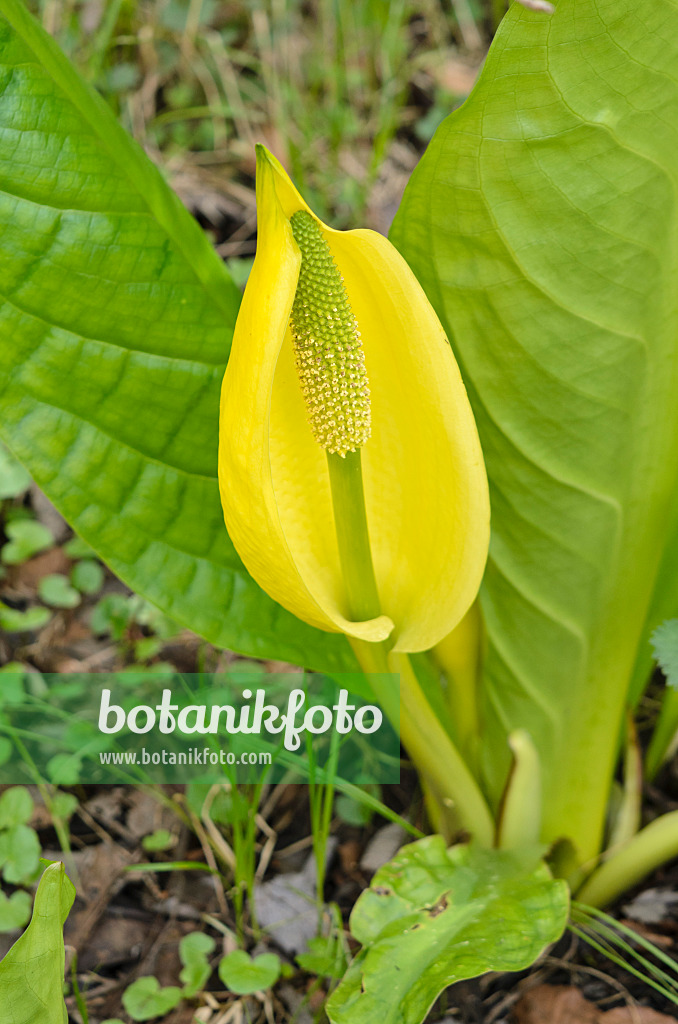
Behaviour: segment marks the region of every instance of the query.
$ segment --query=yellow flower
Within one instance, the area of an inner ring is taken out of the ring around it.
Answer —
[[[244,294],[222,389],[219,458],[220,489],[227,530],[247,570],[270,596],[301,619],[323,630],[343,632],[352,638],[376,642],[388,638],[396,651],[421,651],[435,645],[460,621],[476,595],[484,569],[489,538],[489,506],[486,475],[474,420],[456,362],[438,319],[407,264],[387,239],[370,230],[336,231],[317,221],[276,159],[260,146],[257,150],[258,241],[256,259]],[[364,621],[351,621],[338,552],[325,446],[339,455],[360,447],[369,533],[382,616]],[[320,330],[331,342],[307,346],[306,307],[322,301],[325,289],[330,297]]]

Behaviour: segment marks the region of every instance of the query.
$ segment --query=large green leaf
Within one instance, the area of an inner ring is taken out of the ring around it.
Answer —
[[[431,836],[403,848],[389,864],[378,870],[369,889],[358,899],[351,916],[351,933],[364,946],[326,1007],[332,1024],[420,1024],[439,992],[452,983],[490,971],[516,971],[528,967],[548,945],[560,938],[566,924],[569,901],[566,883],[553,880],[544,864],[524,865],[517,857],[503,851],[474,849],[461,845],[447,850],[441,836]]]
[[[43,873],[36,895],[31,922],[25,932],[15,943],[0,963],[0,1020],[6,1024],[67,1024],[68,1017],[63,998],[65,956],[62,929],[75,897],[75,889],[65,873],[63,864],[58,862],[49,865]]]
[[[560,0],[552,17],[513,5],[500,29],[479,82],[466,104],[442,124],[409,185],[391,235],[427,289],[458,353],[478,423],[491,482],[493,538],[482,598],[489,643],[483,686],[485,724],[482,753],[486,783],[496,803],[510,762],[505,736],[516,727],[526,728],[540,749],[544,778],[544,839],[572,835],[585,859],[597,852],[629,682],[667,538],[670,498],[678,477],[678,79],[678,7],[674,0]]]
[[[124,580],[178,620],[216,643],[248,654],[273,657],[330,669],[354,666],[346,640],[308,628],[267,598],[245,572],[224,530],[216,479],[218,395],[238,304],[238,292],[199,228],[141,150],[123,131],[101,98],[86,86],[52,41],[17,0],[0,3],[0,285],[0,420],[2,435],[64,515]]]

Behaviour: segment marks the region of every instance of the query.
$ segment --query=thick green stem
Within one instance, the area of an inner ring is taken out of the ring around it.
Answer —
[[[442,670],[447,680],[447,698],[454,729],[454,737],[467,763],[473,768],[477,766],[480,729],[478,705],[478,692],[482,639],[482,620],[477,599],[456,628],[435,647],[431,653],[434,660]]]
[[[626,727],[624,757],[623,784],[620,800],[612,821],[607,845],[611,848],[619,847],[634,836],[640,828],[643,779],[642,759],[632,712],[628,709],[626,717]]]
[[[373,566],[366,513],[361,463],[361,451],[358,449],[343,456],[328,453],[327,458],[340,562],[347,595],[349,616],[356,621],[364,621],[378,617],[381,613],[379,598]]]
[[[606,860],[589,878],[576,894],[577,901],[595,907],[604,907],[610,903],[666,861],[678,855],[678,810],[658,818],[639,832],[616,852],[609,854]]]
[[[362,669],[371,676],[370,683],[380,704],[393,724],[399,726],[401,739],[414,765],[426,780],[430,791],[440,803],[446,815],[452,812],[462,828],[470,833],[483,845],[492,846],[494,839],[494,825],[489,809],[477,783],[425,696],[413,670],[407,654],[390,652],[386,643],[375,644],[351,639],[351,644]],[[394,701],[393,689],[387,674],[400,674],[400,705]]]
[[[445,807],[454,812],[463,827],[485,846],[492,846],[494,839],[494,825],[489,809],[477,783],[450,737],[427,700],[415,674],[408,656],[402,653],[390,653],[387,660],[391,670],[399,672],[401,681],[401,739],[416,767],[425,773],[433,789]]]

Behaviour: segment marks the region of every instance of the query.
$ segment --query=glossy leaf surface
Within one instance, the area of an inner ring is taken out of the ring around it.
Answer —
[[[514,4],[502,24],[476,88],[465,105],[442,124],[409,185],[391,235],[425,287],[454,344],[474,408],[490,478],[493,540],[481,599],[489,643],[483,683],[483,769],[489,792],[498,803],[509,762],[508,733],[524,727],[538,746],[544,771],[544,840],[570,834],[584,859],[598,851],[626,696],[650,605],[666,617],[676,594],[670,546],[671,497],[678,483],[678,225],[676,194],[678,186],[678,5],[672,0],[559,0],[554,15],[546,16]]]
[[[419,1024],[440,992],[449,984],[493,970],[517,971],[529,966],[548,944],[557,940],[565,927],[568,910],[567,884],[552,879],[547,868],[536,860],[528,868],[508,853],[458,846],[447,849],[441,836],[431,836],[402,848],[395,858],[377,872],[369,889],[357,901],[350,920],[352,934],[364,946],[328,1003],[328,1014],[333,1024]]]

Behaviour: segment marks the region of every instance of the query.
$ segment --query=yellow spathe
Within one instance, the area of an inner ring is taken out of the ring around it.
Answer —
[[[322,629],[343,632],[353,638],[376,642],[389,638],[397,652],[425,651],[446,636],[464,615],[477,593],[486,561],[489,538],[489,504],[485,471],[475,424],[456,362],[438,319],[409,267],[387,239],[369,230],[339,232],[320,224],[340,272],[361,333],[371,397],[372,436],[361,450],[368,524],[382,616],[362,623],[348,620],[333,518],[326,454],[313,437],[296,369],[289,321],[302,259],[289,222],[296,210],[311,212],[276,159],[261,146],[257,148],[258,249],[236,325],[230,359],[223,382],[220,419],[219,480],[226,525],[232,540],[249,573],[271,597],[302,619]]]

